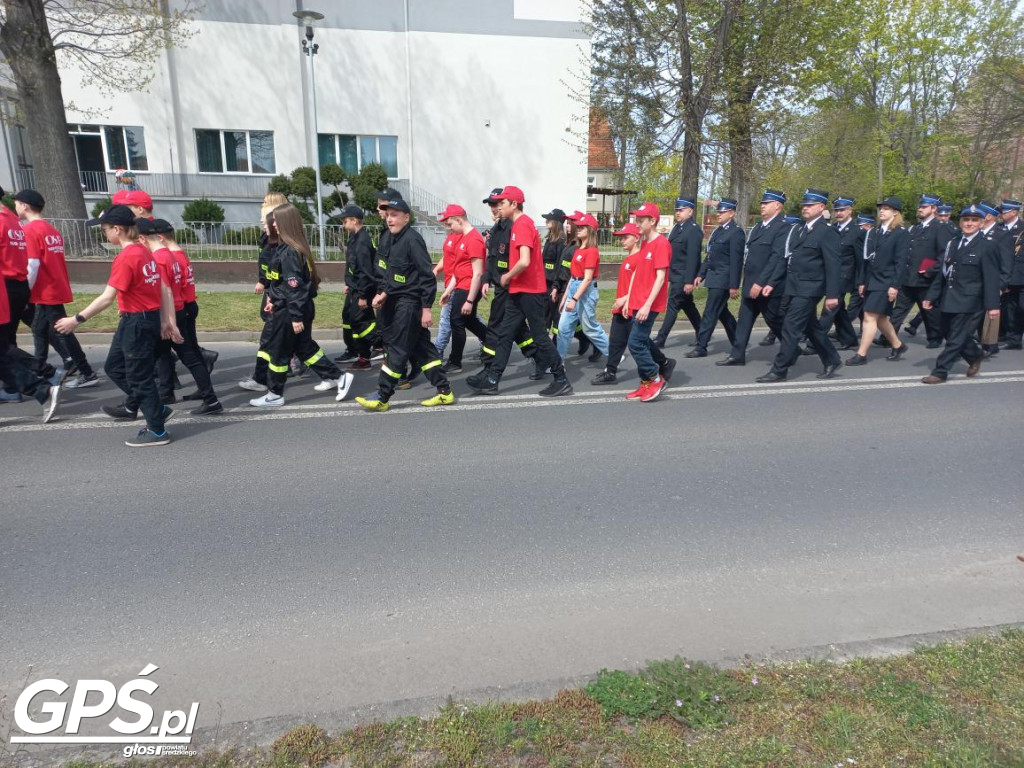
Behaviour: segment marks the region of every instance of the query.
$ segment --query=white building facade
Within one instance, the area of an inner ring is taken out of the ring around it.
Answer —
[[[490,219],[481,201],[493,185],[516,184],[526,192],[526,210],[537,218],[552,207],[583,208],[586,194],[587,158],[579,149],[579,134],[587,131],[590,44],[583,25],[580,0],[207,0],[195,17],[193,38],[161,55],[148,91],[117,95],[83,84],[81,72],[61,70],[65,100],[76,107],[67,114],[87,200],[102,198],[119,188],[115,171],[128,170],[136,185],[152,194],[162,214],[175,221],[186,201],[205,195],[226,207],[228,221],[253,221],[270,177],[300,166],[336,162],[352,174],[368,162],[382,162],[392,180],[422,212],[434,215],[445,202],[460,202],[476,220]],[[28,187],[34,179],[23,130],[7,121],[6,155],[0,171],[6,188]],[[301,53],[302,25],[292,14],[305,8],[325,14],[315,28],[318,123],[314,132],[307,58]]]

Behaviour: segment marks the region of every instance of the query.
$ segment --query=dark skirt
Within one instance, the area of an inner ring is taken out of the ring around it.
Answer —
[[[891,316],[893,309],[893,304],[889,302],[887,290],[865,291],[863,306],[863,311],[886,316]]]

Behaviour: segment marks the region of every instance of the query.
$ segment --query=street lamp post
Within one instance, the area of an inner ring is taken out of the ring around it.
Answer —
[[[326,259],[325,230],[323,212],[323,206],[321,176],[318,151],[318,133],[317,94],[315,74],[315,57],[318,52],[319,45],[313,42],[314,34],[313,28],[314,23],[323,19],[324,14],[310,10],[294,11],[293,16],[301,20],[305,28],[305,37],[302,41],[302,51],[308,57],[313,119],[312,142],[313,162],[315,173],[317,213],[317,219],[319,239],[318,249],[321,262]]]

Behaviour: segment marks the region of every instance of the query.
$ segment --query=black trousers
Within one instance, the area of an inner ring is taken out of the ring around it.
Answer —
[[[432,340],[428,329],[423,327],[421,322],[422,310],[418,301],[410,297],[387,298],[382,310],[381,318],[386,329],[384,339],[386,353],[379,377],[378,396],[384,403],[390,400],[409,363],[420,368],[429,382],[441,392],[451,391],[448,379],[441,369],[442,361]]]
[[[315,306],[310,302],[304,313],[303,320],[304,330],[295,334],[292,325],[293,320],[289,312],[283,308],[272,313],[269,336],[266,349],[270,357],[268,364],[269,374],[269,390],[278,396],[283,394],[292,356],[296,356],[323,379],[337,379],[341,377],[341,371],[326,355],[323,350],[312,337],[312,324],[315,317]]]
[[[613,314],[609,331],[609,349],[606,370],[612,373],[616,373],[625,351],[628,346],[628,341],[632,327],[632,318],[626,318],[619,314]],[[660,348],[653,343],[650,347],[650,351],[655,363],[661,368],[666,361],[666,357]]]
[[[1007,295],[1008,299],[1007,304],[1005,338],[1006,342],[1012,345],[1020,346],[1024,337],[1024,286],[1010,286]]]
[[[176,312],[176,324],[184,340],[182,344],[173,343],[169,346],[190,372],[197,386],[198,393],[203,401],[211,404],[217,401],[209,373],[198,342],[196,330],[196,318],[198,314],[198,305],[194,302],[188,302],[182,310]],[[173,393],[174,367],[174,357],[169,353],[159,356],[157,362],[158,389],[162,397]]]
[[[838,305],[835,309],[829,310],[823,307],[820,320],[822,327],[826,334],[830,331],[834,323],[836,330],[837,338],[841,345],[846,346],[858,343],[859,337],[854,328],[846,304],[845,295],[840,295]],[[853,294],[862,300],[858,293]]]
[[[376,316],[368,301],[366,308],[360,308],[358,304],[358,297],[350,291],[346,294],[342,312],[343,339],[347,349],[361,357],[368,359],[371,355],[371,338],[377,328]]]
[[[823,329],[817,316],[817,305],[822,297],[791,296],[788,309],[782,324],[780,338],[780,349],[773,363],[772,372],[784,375],[799,357],[799,341],[805,334],[825,366],[841,363],[840,356]]]
[[[676,321],[680,311],[684,312],[695,333],[699,332],[702,319],[701,315],[695,304],[692,293],[688,294],[684,290],[686,283],[672,282],[670,286],[666,311],[660,328],[655,339],[656,344],[664,344]]]
[[[498,285],[492,285],[492,296],[490,313],[486,330],[486,335],[482,347],[484,353],[493,359],[498,344],[510,295],[507,289]],[[531,330],[523,320],[520,327],[515,330],[514,341],[526,357],[533,357],[536,353],[535,337],[531,337]],[[547,331],[542,335],[547,335]]]
[[[697,350],[706,352],[707,347],[716,325],[720,320],[726,332],[731,345],[736,343],[736,335],[737,321],[728,308],[729,290],[725,289],[709,288],[704,312],[697,335]]]
[[[975,338],[975,333],[983,321],[985,313],[983,311],[974,313],[940,313],[940,331],[946,340],[945,347],[939,355],[931,374],[946,380],[952,366],[962,357],[970,365],[983,357],[982,349]]]
[[[124,407],[134,411],[141,410],[149,429],[157,433],[162,433],[164,428],[163,407],[153,374],[160,340],[160,310],[123,314],[112,340],[104,367],[105,374],[125,393]]]
[[[769,298],[760,294],[756,300],[746,296],[742,297],[735,333],[735,339],[729,356],[738,360],[745,360],[745,355],[755,321],[759,315],[763,316],[771,331],[780,337],[782,325],[782,305],[783,297],[773,293]]]
[[[16,347],[10,347],[5,336],[0,336],[0,377],[4,382],[8,391],[16,392],[36,398],[41,404],[46,401],[50,390],[49,383],[33,372],[30,367],[26,365],[23,357],[12,354]]]
[[[563,363],[553,343],[546,332],[547,310],[546,304],[549,299],[546,293],[517,293],[509,294],[504,308],[504,318],[500,329],[493,359],[487,367],[495,378],[499,380],[507,366],[513,342],[517,341],[523,326],[528,326],[529,339],[535,346],[536,363],[541,370],[549,368],[556,377],[564,375]]]
[[[487,326],[477,317],[477,308],[479,301],[479,297],[473,303],[472,312],[467,316],[462,314],[461,310],[468,297],[468,291],[461,289],[455,289],[450,298],[451,350],[449,357],[449,362],[461,366],[467,338],[467,329],[471,332],[483,343],[487,334]]]
[[[5,285],[8,295],[11,321],[0,326],[0,335],[8,345],[7,354],[9,360],[13,360],[36,375],[48,380],[54,375],[56,369],[45,360],[39,362],[36,357],[17,346],[17,334],[20,323],[24,322],[31,327],[34,320],[34,306],[30,302],[31,289],[26,281],[5,278]],[[8,391],[18,391],[16,378],[7,378],[0,374],[0,378]]]
[[[74,334],[59,334],[54,327],[56,321],[67,316],[65,308],[63,304],[51,305],[36,304],[32,324],[35,358],[40,370],[46,366],[50,345],[54,348],[60,357],[66,370],[77,370],[80,375],[90,376],[94,373],[79,342]]]
[[[927,341],[938,341],[942,339],[939,314],[938,310],[925,310],[922,303],[927,297],[928,287],[915,287],[903,286],[899,291],[890,320],[897,333],[915,303],[919,308],[924,321],[926,332]]]
[[[266,298],[264,294],[260,294],[260,316],[264,323],[258,344],[257,358],[251,378],[255,381],[265,386],[269,385],[269,369],[270,355],[266,348],[272,333],[272,314],[265,311]]]

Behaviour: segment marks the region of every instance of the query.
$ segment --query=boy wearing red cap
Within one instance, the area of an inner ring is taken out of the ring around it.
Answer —
[[[492,197],[498,201],[498,212],[505,219],[511,221],[509,256],[509,271],[500,278],[501,285],[508,289],[508,301],[492,361],[484,370],[467,378],[467,382],[472,389],[484,394],[497,394],[499,381],[507,364],[514,338],[525,320],[537,349],[536,355],[538,372],[550,369],[555,380],[540,392],[540,396],[551,397],[571,394],[573,390],[566,377],[562,361],[547,333],[546,322],[548,297],[539,234],[532,220],[522,210],[526,198],[520,188],[508,186]]]
[[[629,297],[630,287],[640,253],[638,246],[641,240],[641,233],[636,224],[628,223],[613,235],[622,238],[622,245],[627,254],[620,265],[616,297],[611,310],[612,318],[609,336],[609,348],[606,368],[590,381],[594,385],[604,385],[617,383],[617,366],[624,356],[633,321],[623,313]],[[675,366],[675,361],[666,357],[656,343],[651,349],[652,358],[658,366],[661,376],[667,380]]]
[[[652,203],[645,203],[630,214],[636,216],[638,227],[643,239],[625,307],[625,315],[634,317],[627,345],[636,363],[641,380],[640,386],[625,397],[649,402],[660,396],[666,385],[666,380],[654,359],[652,349],[656,348],[651,338],[651,331],[659,313],[666,309],[668,288],[667,276],[672,256],[671,243],[656,231],[660,213],[658,206]]]

